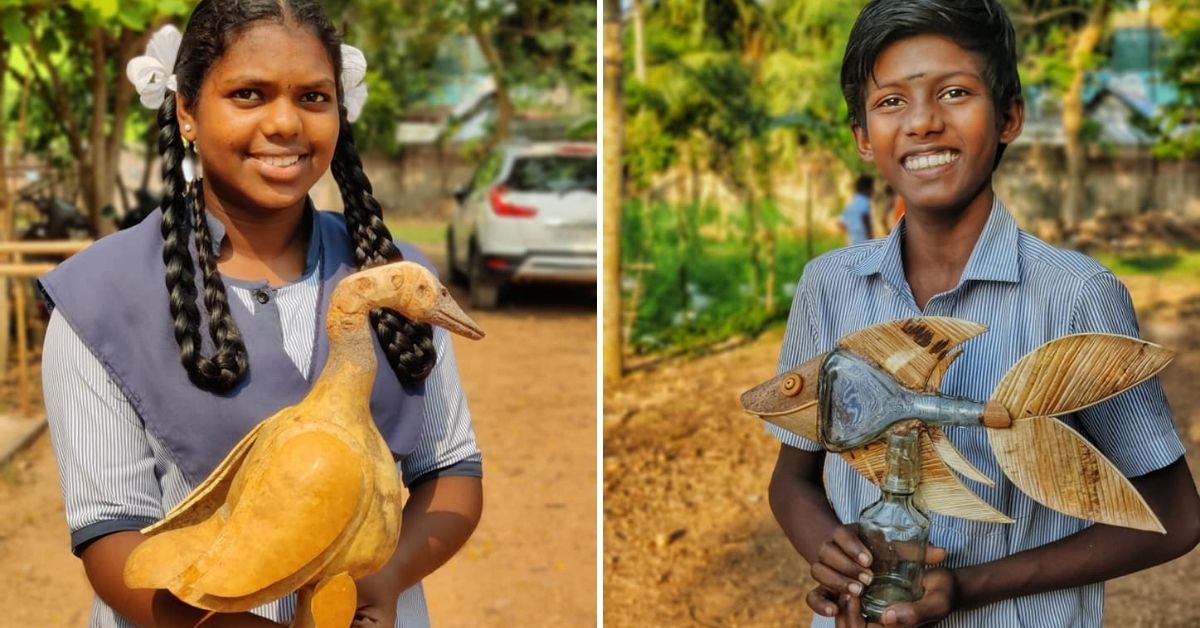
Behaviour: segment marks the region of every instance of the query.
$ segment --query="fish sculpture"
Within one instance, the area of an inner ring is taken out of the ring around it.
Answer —
[[[124,578],[128,587],[166,589],[188,604],[217,612],[244,612],[298,590],[295,627],[346,628],[352,622],[357,605],[356,579],[378,571],[391,556],[398,542],[402,504],[399,479],[392,455],[370,413],[371,391],[377,367],[368,312],[385,306],[414,321],[438,325],[474,340],[484,335],[428,270],[417,263],[402,261],[357,272],[342,279],[332,293],[326,323],[330,347],[325,367],[304,400],[262,421],[233,448],[217,468],[162,520],[141,531],[150,538],[136,547],[125,563]]]
[[[991,486],[995,483],[965,458],[941,427],[974,425],[986,430],[998,466],[1013,484],[1038,503],[1070,516],[1118,526],[1166,533],[1159,520],[1127,478],[1086,439],[1057,418],[1108,399],[1154,376],[1170,362],[1174,353],[1158,345],[1126,336],[1096,333],[1074,334],[1051,340],[1022,357],[1004,375],[988,401],[978,402],[939,394],[940,382],[952,363],[963,353],[960,344],[986,331],[986,326],[962,319],[943,317],[916,317],[877,324],[840,338],[835,349],[746,391],[740,398],[745,411],[834,452],[877,486],[885,474],[886,431],[918,424],[921,481],[915,493],[929,511],[979,521],[1011,523],[1011,519],[977,496],[955,474]],[[872,405],[871,398],[886,399]]]

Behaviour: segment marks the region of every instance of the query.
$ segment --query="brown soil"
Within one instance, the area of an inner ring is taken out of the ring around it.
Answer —
[[[764,493],[779,445],[755,419],[741,412],[737,400],[741,392],[773,375],[782,333],[775,330],[744,346],[690,360],[674,360],[656,369],[632,374],[620,386],[604,388],[604,625],[609,627],[685,625],[718,626],[806,626],[811,616],[803,597],[811,586],[806,563],[796,554],[773,521]],[[1175,349],[1179,355],[1162,376],[1194,477],[1200,476],[1200,391],[1194,384],[1200,377],[1200,281],[1166,281],[1137,277],[1127,279],[1147,337]],[[1193,602],[1200,571],[1200,550],[1180,559],[1108,584],[1105,625],[1200,626],[1200,611]]]
[[[571,287],[513,290],[508,302],[493,312],[469,312],[489,335],[478,343],[455,338],[455,351],[479,441],[484,451],[485,509],[481,524],[462,552],[425,582],[434,625],[441,627],[500,625],[543,626],[592,626],[596,624],[596,386],[596,327],[594,290]],[[92,595],[79,561],[70,554],[60,489],[48,438],[44,435],[0,470],[0,583],[0,627],[85,627]],[[466,294],[455,288],[459,303],[466,303]]]

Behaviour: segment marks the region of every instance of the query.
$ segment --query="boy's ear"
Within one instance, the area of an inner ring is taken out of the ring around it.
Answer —
[[[1009,107],[1000,120],[1000,125],[999,142],[1003,144],[1011,144],[1020,134],[1023,128],[1024,112],[1024,103],[1022,97],[1018,96],[1013,99]]]
[[[868,134],[864,126],[858,125],[852,125],[852,132],[854,136],[856,148],[860,156],[864,161],[873,162],[873,151]]]

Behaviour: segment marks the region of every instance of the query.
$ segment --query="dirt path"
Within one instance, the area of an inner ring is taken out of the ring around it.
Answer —
[[[596,325],[594,291],[572,288],[561,290],[519,290],[496,312],[470,312],[489,335],[476,343],[455,338],[455,350],[478,437],[485,454],[485,512],[477,532],[459,555],[425,582],[435,626],[595,626],[596,548],[595,354]],[[82,627],[86,624],[92,595],[79,563],[69,552],[57,475],[46,435],[0,470],[0,599],[0,628]],[[466,297],[455,289],[460,304]]]
[[[757,421],[741,413],[736,401],[740,392],[772,375],[782,335],[774,331],[743,347],[688,361],[673,361],[658,369],[633,375],[619,388],[605,388],[604,406],[604,626],[611,627],[685,625],[708,626],[806,626],[811,616],[802,598],[810,587],[806,565],[779,532],[766,503],[765,490],[778,446]],[[1147,336],[1177,350],[1178,357],[1162,376],[1194,475],[1200,476],[1200,392],[1194,384],[1200,377],[1200,282],[1161,282],[1147,278],[1128,279]],[[1200,626],[1200,612],[1193,602],[1200,566],[1200,549],[1176,561],[1112,582],[1107,589],[1106,626]]]

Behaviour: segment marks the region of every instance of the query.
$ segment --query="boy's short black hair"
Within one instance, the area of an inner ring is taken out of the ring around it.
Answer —
[[[873,193],[874,185],[874,178],[869,175],[860,175],[855,182],[855,191],[862,194],[869,195]]]
[[[946,36],[964,49],[978,55],[984,62],[983,78],[990,92],[998,115],[1004,116],[1013,102],[1022,96],[1018,72],[1014,29],[1008,16],[998,0],[872,0],[859,14],[848,39],[841,71],[841,86],[848,107],[851,126],[865,126],[865,94],[877,57],[895,41],[916,35],[933,34]]]

